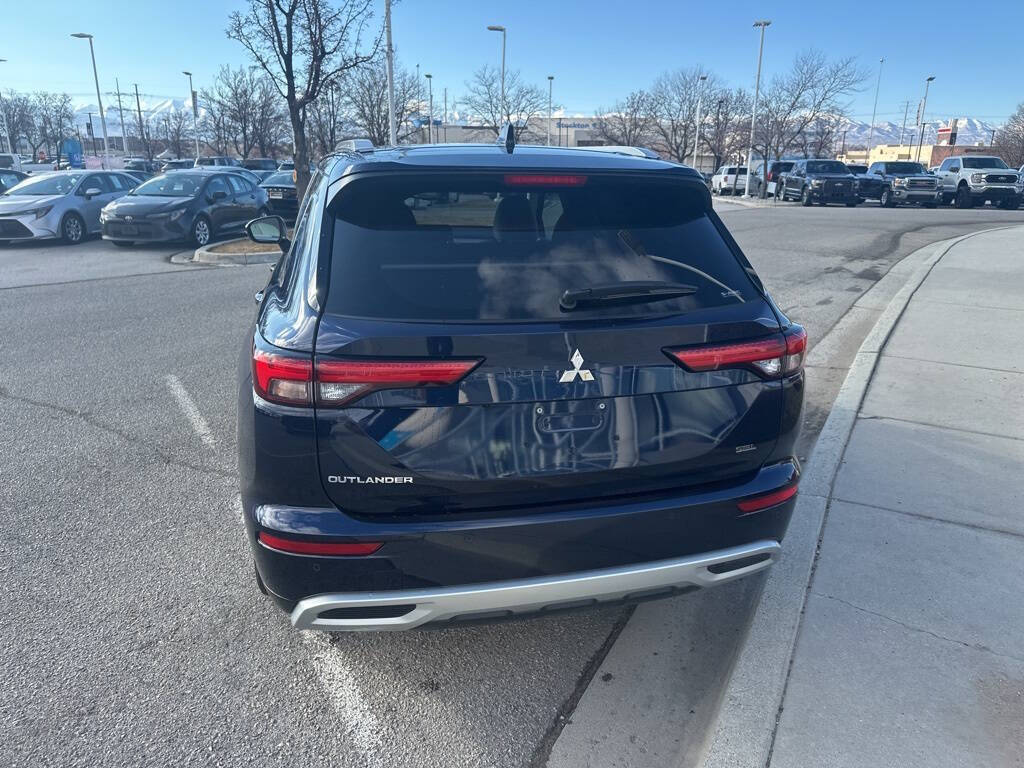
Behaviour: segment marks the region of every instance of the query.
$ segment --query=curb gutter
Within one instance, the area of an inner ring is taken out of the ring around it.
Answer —
[[[994,227],[923,247],[916,254],[931,250],[888,304],[861,345],[836,398],[801,479],[799,495],[780,561],[770,570],[763,596],[751,623],[748,636],[737,658],[703,765],[707,768],[767,768],[805,603],[807,591],[824,526],[832,484],[880,353],[913,295],[936,264],[958,243],[977,235],[1009,228]]]
[[[212,249],[225,245],[240,242],[245,242],[249,238],[238,238],[236,239],[212,243],[197,249],[192,257],[184,260],[184,263],[197,263],[215,265],[244,265],[268,263],[275,263],[282,255],[280,250],[269,252],[259,252],[225,253],[217,252]]]

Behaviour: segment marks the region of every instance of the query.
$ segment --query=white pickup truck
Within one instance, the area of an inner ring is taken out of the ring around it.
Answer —
[[[943,203],[953,202],[957,208],[970,208],[977,204],[983,205],[986,199],[1001,208],[1012,210],[1019,208],[1024,190],[1022,186],[1022,174],[1009,168],[1001,158],[993,156],[963,155],[944,158],[936,173]]]
[[[722,195],[731,194],[735,191],[736,194],[745,194],[747,171],[745,165],[738,168],[738,178],[736,178],[737,172],[737,166],[721,166],[712,177],[711,182],[711,189],[712,193]]]

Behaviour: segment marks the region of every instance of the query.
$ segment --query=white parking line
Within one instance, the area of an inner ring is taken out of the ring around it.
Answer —
[[[332,646],[327,637],[321,632],[302,631],[302,641],[312,650],[312,661],[322,686],[335,709],[349,727],[347,731],[361,759],[353,762],[368,768],[379,768],[385,765],[383,757],[388,752],[381,739],[382,729],[380,723],[363,696],[356,679],[346,665],[338,649]]]
[[[194,431],[207,447],[214,448],[215,442],[212,431],[193,400],[178,378],[173,375],[167,375],[166,380],[167,385],[179,406],[190,423]]]

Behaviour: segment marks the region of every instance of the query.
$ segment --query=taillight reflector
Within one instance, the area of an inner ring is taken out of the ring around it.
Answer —
[[[339,405],[375,390],[394,388],[441,386],[453,385],[468,374],[482,362],[483,358],[452,360],[346,360],[318,358],[316,364],[317,402],[326,405]]]
[[[561,175],[539,174],[510,174],[504,176],[504,181],[507,186],[553,186],[570,187],[583,186],[587,181],[587,175]]]
[[[282,537],[261,531],[258,535],[259,541],[269,548],[285,552],[300,554],[332,556],[363,556],[372,554],[381,548],[383,542],[332,542],[297,540]]]
[[[766,509],[775,506],[784,502],[795,496],[798,490],[798,485],[794,484],[775,491],[746,499],[738,502],[737,505],[741,513],[748,514]]]

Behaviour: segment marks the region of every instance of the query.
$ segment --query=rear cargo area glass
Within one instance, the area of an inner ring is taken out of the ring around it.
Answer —
[[[331,206],[335,221],[327,311],[338,315],[409,321],[541,321],[664,315],[759,300],[755,287],[705,211],[705,199],[696,185],[631,177],[498,174],[392,176],[351,181]],[[658,281],[695,286],[693,295],[652,302],[588,308],[566,313],[558,304],[563,292],[623,281]]]

